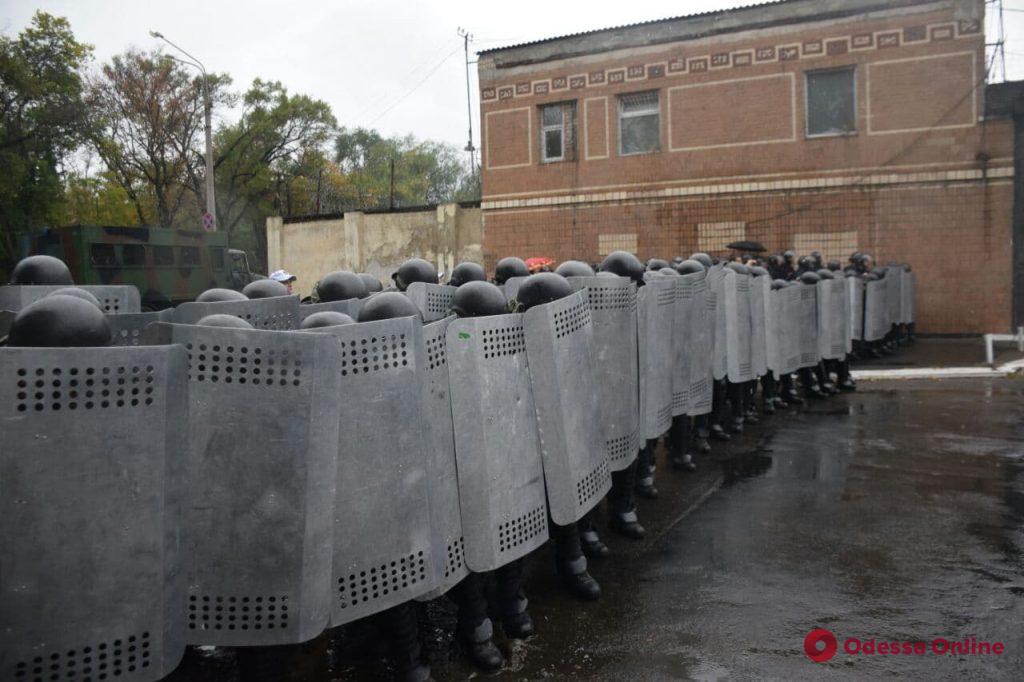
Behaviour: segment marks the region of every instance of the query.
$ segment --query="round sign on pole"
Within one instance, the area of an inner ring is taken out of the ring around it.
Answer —
[[[215,227],[215,223],[214,216],[208,212],[204,212],[202,220],[204,230],[209,231],[214,231]]]

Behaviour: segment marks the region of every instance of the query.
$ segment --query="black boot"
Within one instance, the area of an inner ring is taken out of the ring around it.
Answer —
[[[464,580],[449,590],[448,597],[458,606],[458,621],[456,631],[460,642],[466,653],[478,669],[487,672],[492,672],[500,669],[504,662],[504,657],[493,641],[493,625],[487,613],[487,604],[483,587],[483,575],[471,572]]]
[[[528,601],[522,588],[522,559],[518,559],[499,568],[494,571],[497,608],[501,618],[503,630],[508,637],[516,639],[525,639],[534,634],[535,630],[534,622],[527,610]]]
[[[393,661],[395,665],[396,678],[408,682],[426,682],[432,679],[430,668],[422,658],[419,637],[417,616],[414,603],[406,602],[381,613],[381,617],[384,631],[390,636]]]
[[[612,473],[613,485],[608,497],[612,529],[624,536],[631,539],[640,539],[644,537],[645,531],[638,521],[635,499],[633,495],[637,463],[633,461],[631,465],[620,471]]]
[[[655,452],[656,440],[647,440],[638,455],[638,462],[636,490],[638,495],[647,499],[655,499],[658,495],[658,491],[655,484],[655,474],[656,470],[655,461]]]
[[[556,569],[563,585],[570,594],[582,600],[594,601],[600,598],[601,592],[599,584],[587,571],[587,561],[582,551],[578,529],[575,523],[564,526],[559,526],[551,523],[550,530],[556,541]]]
[[[696,468],[689,450],[692,432],[691,425],[691,418],[685,414],[673,418],[671,427],[672,445],[670,452],[671,463],[674,469],[693,472]]]
[[[601,540],[596,530],[592,517],[594,510],[590,510],[577,524],[579,529],[580,535],[581,545],[584,555],[589,559],[600,559],[605,558],[610,555],[610,550]]]
[[[856,390],[856,384],[851,377],[849,367],[849,359],[845,358],[837,362],[837,377],[839,389],[846,392],[851,392]]]

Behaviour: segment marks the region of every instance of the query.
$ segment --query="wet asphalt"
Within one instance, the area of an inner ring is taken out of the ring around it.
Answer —
[[[658,500],[641,500],[639,514],[649,533],[640,543],[617,537],[600,525],[613,556],[590,564],[605,593],[598,603],[583,603],[564,595],[556,580],[550,546],[536,552],[528,563],[526,589],[538,633],[524,642],[495,638],[509,661],[500,673],[482,676],[466,663],[452,637],[455,613],[446,599],[420,607],[421,636],[436,679],[535,679],[576,677],[588,679],[865,679],[903,677],[919,679],[1024,679],[1024,378],[862,382],[858,391],[767,418],[698,460],[699,470],[691,475],[671,471],[659,447]],[[388,679],[393,672],[371,623],[343,628],[275,657],[266,677],[300,680]],[[1003,655],[855,655],[844,652],[846,638],[892,642],[968,639],[1003,643]],[[171,679],[257,679],[260,669],[226,656],[215,663],[192,652]],[[804,653],[804,636],[820,626],[838,637],[839,652],[826,663],[813,663]],[[950,354],[924,340],[905,363],[922,354]]]

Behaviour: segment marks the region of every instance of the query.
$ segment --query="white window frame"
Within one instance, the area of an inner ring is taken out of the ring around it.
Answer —
[[[647,90],[638,92],[622,93],[617,96],[618,106],[618,152],[619,156],[631,156],[657,153],[661,151],[661,103],[660,90]],[[622,146],[622,131],[623,127],[622,122],[624,118],[631,118],[651,115],[652,113],[657,116],[658,128],[658,137],[657,148],[649,151],[624,152]],[[629,96],[646,94],[653,93],[657,96],[657,101],[653,108],[645,111],[623,112],[624,98]]]
[[[568,102],[556,102],[539,106],[540,128],[541,163],[549,163],[564,162],[566,159],[566,110]],[[557,157],[551,157],[547,156],[547,133],[556,130],[560,133],[560,140],[561,154]],[[557,124],[551,124],[545,125],[544,120],[544,113],[545,109],[550,107],[559,110],[561,121]]]
[[[858,132],[858,112],[859,108],[858,95],[858,70],[854,64],[835,67],[809,70],[804,72],[804,102],[805,124],[805,137],[808,139],[856,136]],[[809,86],[809,77],[814,74],[851,70],[853,74],[852,84],[853,94],[853,130],[845,132],[810,133]]]

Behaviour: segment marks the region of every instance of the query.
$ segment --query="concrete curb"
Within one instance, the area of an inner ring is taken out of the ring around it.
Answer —
[[[995,368],[987,367],[946,367],[924,368],[909,368],[885,370],[855,370],[850,373],[855,380],[871,381],[878,380],[963,378],[997,378],[1009,376],[1024,371],[1024,359],[1007,363]]]

